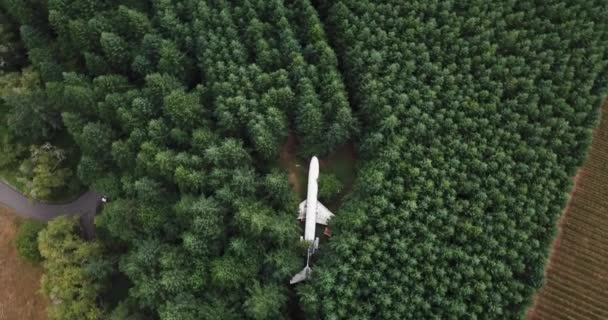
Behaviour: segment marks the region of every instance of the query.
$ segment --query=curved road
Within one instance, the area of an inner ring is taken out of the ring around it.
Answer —
[[[101,201],[101,195],[93,191],[88,191],[72,202],[63,204],[49,204],[29,199],[13,188],[5,183],[0,181],[0,204],[8,207],[14,210],[18,215],[39,220],[48,221],[60,215],[76,215],[80,216],[80,222],[85,234],[87,238],[93,238],[95,229],[94,226],[94,218]]]

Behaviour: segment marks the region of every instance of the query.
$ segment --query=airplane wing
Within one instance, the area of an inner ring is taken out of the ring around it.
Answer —
[[[328,225],[328,220],[334,216],[334,214],[321,203],[322,202],[317,201],[317,206],[316,223],[324,225]],[[298,212],[299,210],[298,220],[303,220],[305,219],[306,211],[306,199],[299,204]]]
[[[298,220],[303,220],[305,219],[306,209],[306,200],[305,200],[301,202],[298,207]]]
[[[332,218],[334,215],[331,211],[324,206],[321,202],[317,201],[317,208],[316,223],[323,225],[327,225],[328,224],[328,220]]]

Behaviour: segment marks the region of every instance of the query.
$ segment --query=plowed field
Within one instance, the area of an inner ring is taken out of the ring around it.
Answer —
[[[587,319],[608,320],[608,101],[602,109],[602,119],[599,127],[595,130],[592,145],[587,159],[579,171],[575,180],[575,185],[567,207],[560,222],[560,233],[554,242],[546,272],[546,283],[535,296],[535,302],[528,312],[528,320],[545,319],[549,320],[570,319],[582,320]]]

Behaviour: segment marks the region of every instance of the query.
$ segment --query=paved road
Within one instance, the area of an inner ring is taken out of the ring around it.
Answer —
[[[94,218],[101,201],[101,195],[92,191],[88,191],[72,202],[63,204],[51,204],[43,203],[29,199],[5,183],[0,182],[0,204],[8,207],[14,210],[18,215],[39,220],[48,221],[58,216],[67,214],[80,216],[80,222],[87,237],[90,238],[94,236]]]

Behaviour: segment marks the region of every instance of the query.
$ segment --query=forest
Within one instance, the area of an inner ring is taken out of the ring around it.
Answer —
[[[565,204],[575,170],[584,159],[601,102],[606,93],[608,35],[605,22],[606,3],[601,1],[577,1],[575,5],[560,1],[545,1],[539,6],[533,1],[501,1],[497,4],[478,0],[465,5],[458,1],[377,1],[345,0],[319,4],[342,64],[354,106],[362,122],[359,150],[362,160],[358,182],[351,199],[334,219],[334,236],[317,268],[319,276],[306,291],[305,301],[317,317],[332,319],[521,319],[534,291],[541,286],[548,247],[555,234],[555,223]]]
[[[96,239],[82,239],[76,222],[67,217],[51,221],[37,236],[38,251],[24,243],[23,247],[46,267],[41,290],[52,300],[49,319],[165,319],[520,319],[542,281],[549,247],[575,171],[584,159],[608,83],[608,3],[599,0],[497,1],[242,0],[0,0],[0,176],[34,199],[61,199],[90,188],[111,199],[96,218]],[[290,135],[297,137],[297,158],[326,157],[348,143],[357,150],[356,182],[330,223],[334,235],[320,250],[311,282],[290,287],[289,278],[301,269],[306,257],[296,219],[299,199],[288,183],[288,172],[278,164],[279,155]]]

